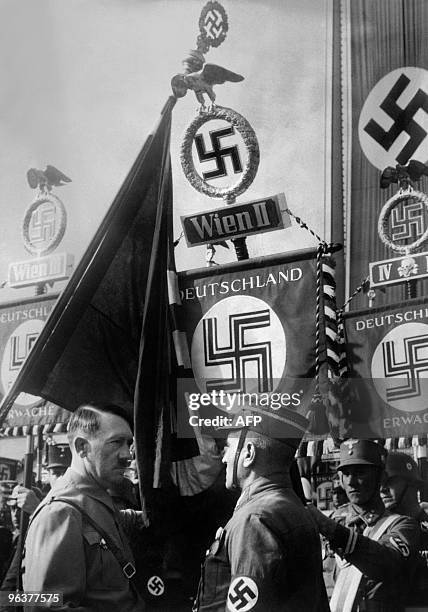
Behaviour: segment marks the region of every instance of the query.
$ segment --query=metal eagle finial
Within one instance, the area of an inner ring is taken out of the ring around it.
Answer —
[[[186,94],[188,89],[193,90],[199,103],[203,107],[210,106],[205,104],[204,93],[208,96],[212,105],[215,101],[216,95],[212,87],[217,84],[222,84],[226,82],[240,82],[244,80],[244,77],[220,66],[208,63],[201,70],[187,74],[179,74],[173,77],[171,81],[171,86],[176,97],[182,97]]]
[[[384,189],[393,183],[398,183],[400,187],[406,188],[410,184],[419,181],[422,177],[424,175],[428,176],[428,166],[417,160],[410,160],[407,165],[403,165],[397,164],[395,168],[389,166],[383,170],[380,180],[380,188]]]
[[[27,179],[29,184],[32,189],[38,188],[42,190],[45,189],[49,192],[52,187],[57,187],[65,185],[67,183],[71,182],[71,179],[64,174],[59,170],[51,165],[47,165],[44,171],[34,168],[30,168],[27,172]]]
[[[190,51],[188,55],[183,61],[184,73],[175,75],[170,82],[176,99],[183,97],[189,89],[194,91],[197,99],[203,109],[208,108],[214,104],[216,96],[213,90],[213,85],[225,83],[226,81],[235,82],[241,81],[245,77],[214,64],[205,64],[205,55],[211,47],[218,47],[225,40],[228,30],[228,19],[224,7],[216,0],[209,0],[202,10],[199,20],[199,34],[197,40],[197,48]],[[206,105],[204,95],[208,96],[210,103]]]

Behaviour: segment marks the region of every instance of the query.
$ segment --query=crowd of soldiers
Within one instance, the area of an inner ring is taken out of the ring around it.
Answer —
[[[202,571],[196,578],[192,601],[168,598],[168,583],[162,575],[162,558],[157,573],[144,567],[144,547],[150,544],[138,505],[135,477],[131,470],[132,422],[118,406],[89,404],[82,405],[71,417],[68,426],[69,453],[61,449],[61,460],[48,462],[51,479],[49,493],[16,485],[7,500],[10,516],[9,526],[3,514],[0,535],[8,545],[8,559],[3,555],[3,592],[49,593],[58,595],[43,604],[19,599],[22,610],[54,609],[59,610],[136,612],[145,610],[223,612],[270,611],[313,612],[396,612],[428,610],[428,516],[418,496],[422,483],[417,464],[406,453],[388,452],[374,440],[350,439],[341,443],[337,485],[333,491],[335,511],[320,511],[312,500],[305,504],[292,478],[295,456],[306,426],[305,418],[288,410],[265,412],[258,425],[230,426],[223,452],[225,488],[235,494],[230,516],[219,517],[210,547],[202,557]],[[25,538],[19,543],[19,512],[31,517]],[[333,581],[327,595],[325,580],[327,559]],[[192,536],[190,531],[185,544],[192,551]]]

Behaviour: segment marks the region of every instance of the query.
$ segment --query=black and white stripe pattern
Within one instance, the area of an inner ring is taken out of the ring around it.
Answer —
[[[323,295],[326,347],[328,370],[328,377],[332,378],[339,375],[339,367],[340,359],[338,341],[337,312],[336,311],[336,294],[335,263],[332,258],[324,256],[322,260]]]
[[[172,326],[172,334],[177,362],[178,366],[187,370],[191,370],[191,363],[189,349],[186,334],[183,330],[181,323],[183,318],[182,309],[183,309],[178,285],[178,277],[176,272],[173,258],[169,259],[169,269],[167,270],[168,284],[168,295]]]
[[[52,424],[38,425],[30,425],[10,427],[5,427],[0,429],[0,437],[18,437],[25,436],[31,434],[35,436],[39,434],[50,434],[65,433],[67,429],[67,423],[50,423]]]

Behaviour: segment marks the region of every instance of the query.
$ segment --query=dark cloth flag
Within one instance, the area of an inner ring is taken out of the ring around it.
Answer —
[[[172,228],[172,185],[169,148],[170,142],[171,112],[176,98],[170,97],[165,106],[158,126],[148,138],[75,272],[56,305],[8,395],[3,401],[0,419],[6,412],[16,394],[23,391],[42,397],[72,411],[84,402],[113,403],[124,407],[135,421],[136,454],[139,467],[143,509],[151,488],[159,485],[169,459],[164,452],[170,428],[170,403],[168,378],[171,365],[171,354],[168,343],[167,254]]]

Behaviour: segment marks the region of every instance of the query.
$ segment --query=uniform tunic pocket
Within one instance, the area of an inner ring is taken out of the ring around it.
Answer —
[[[85,551],[87,570],[87,582],[91,589],[98,590],[115,590],[125,588],[128,581],[123,574],[119,563],[113,554],[109,549],[105,541],[99,533],[94,529],[90,527],[84,527],[83,532],[83,536],[85,544]]]

